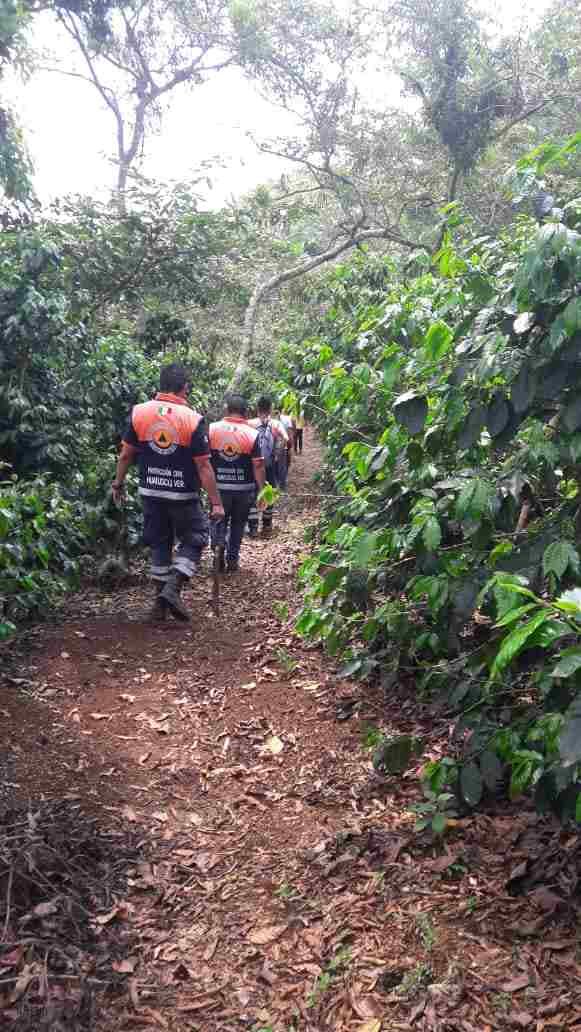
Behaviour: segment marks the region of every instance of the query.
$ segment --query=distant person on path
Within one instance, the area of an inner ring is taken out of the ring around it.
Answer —
[[[288,439],[285,446],[279,451],[277,472],[279,484],[282,490],[287,490],[288,474],[291,465],[293,442],[294,433],[292,417],[282,411],[279,416],[278,420],[283,427],[287,434]]]
[[[203,418],[189,406],[187,399],[191,386],[191,376],[180,363],[163,366],[160,372],[160,390],[152,401],[134,406],[125,434],[112,487],[115,503],[122,504],[125,477],[131,464],[138,461],[140,489],[144,512],[144,541],[151,549],[151,576],[156,586],[156,597],[151,619],[165,620],[168,610],[177,620],[190,621],[190,614],[180,596],[183,587],[199,569],[202,550],[207,540],[207,526],[200,502],[200,486],[207,491],[212,508],[212,519],[223,518],[224,512],[210,458],[210,449]],[[172,563],[172,552],[175,541],[179,542]]]
[[[237,572],[239,568],[239,555],[245,527],[257,493],[261,490],[265,482],[265,464],[261,454],[258,431],[247,423],[247,403],[241,395],[232,394],[227,397],[225,417],[209,426],[209,440],[213,467],[225,515],[223,520],[215,521],[212,527],[212,544],[226,546],[226,568],[228,572]]]
[[[295,454],[302,454],[303,448],[303,440],[305,425],[305,418],[302,411],[293,418],[294,434],[294,450]]]
[[[258,431],[261,454],[264,460],[266,481],[274,487],[278,487],[277,466],[277,445],[286,447],[288,436],[284,428],[280,422],[272,418],[272,399],[267,396],[261,396],[257,403],[258,417],[250,420],[249,424]],[[269,534],[272,529],[273,515],[273,506],[267,506],[263,512],[262,527],[263,533]],[[249,518],[249,528],[251,536],[257,536],[259,517],[255,504],[251,510]]]

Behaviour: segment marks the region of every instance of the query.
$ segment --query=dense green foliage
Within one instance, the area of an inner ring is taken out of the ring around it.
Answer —
[[[318,318],[307,337],[283,348],[282,363],[290,398],[300,395],[325,438],[328,451],[324,485],[332,499],[320,530],[320,544],[301,570],[308,597],[297,627],[302,634],[321,637],[331,655],[343,658],[345,675],[380,676],[386,687],[411,677],[421,694],[442,694],[443,705],[456,714],[454,763],[428,764],[427,775],[432,793],[458,778],[463,802],[474,805],[508,775],[512,795],[534,786],[540,804],[575,810],[581,743],[576,697],[581,619],[578,596],[562,592],[579,582],[581,512],[581,302],[577,294],[581,268],[581,208],[574,197],[539,224],[523,213],[505,235],[473,239],[459,209],[451,206],[441,249],[431,258],[416,256],[403,267],[365,255],[336,268],[312,300]],[[576,137],[565,147],[545,147],[518,166],[517,181],[522,192],[538,191],[541,175],[573,158],[580,144]]]
[[[135,498],[122,516],[111,506],[108,490],[122,428],[132,405],[154,391],[160,363],[177,356],[193,368],[195,406],[215,412],[230,381],[252,396],[270,387],[274,346],[283,326],[282,387],[291,406],[302,400],[328,445],[322,482],[330,503],[302,572],[307,597],[298,630],[320,639],[351,675],[380,677],[386,689],[403,679],[457,715],[452,755],[425,766],[426,798],[418,814],[439,835],[458,804],[476,806],[484,791],[535,789],[539,802],[568,813],[577,806],[578,720],[577,708],[581,490],[581,215],[577,115],[581,62],[581,16],[574,0],[560,0],[527,32],[509,35],[469,0],[408,0],[370,9],[355,3],[340,11],[320,0],[201,5],[173,0],[132,5],[120,0],[52,0],[39,6],[7,0],[0,13],[0,70],[33,68],[25,31],[43,18],[68,34],[81,65],[63,53],[54,60],[62,73],[88,77],[111,116],[118,188],[109,202],[63,198],[47,214],[35,203],[27,155],[10,106],[0,107],[0,189],[3,193],[0,244],[0,635],[11,635],[15,622],[45,607],[100,554],[127,551],[140,539]],[[255,82],[296,120],[297,136],[260,143],[264,151],[288,157],[290,172],[219,211],[202,210],[195,183],[159,189],[140,174],[148,140],[176,87],[197,87],[228,65]],[[377,743],[373,761],[379,770],[402,771],[422,746],[411,737]],[[366,67],[394,82],[415,102],[390,110],[366,81]],[[333,272],[309,282],[320,265]],[[525,159],[532,145],[551,139]]]
[[[181,188],[172,192],[149,190],[131,198],[136,208],[127,212],[84,200],[60,202],[53,217],[18,225],[0,235],[0,457],[4,482],[0,490],[0,635],[8,635],[18,619],[41,610],[69,583],[75,583],[89,556],[122,551],[139,540],[138,507],[132,502],[121,520],[110,504],[109,493],[119,442],[132,405],[151,396],[156,388],[160,364],[176,357],[186,362],[193,374],[192,403],[204,411],[217,411],[231,373],[235,351],[216,350],[196,325],[206,309],[227,296],[230,304],[244,305],[245,293],[229,255],[235,226],[233,216],[198,212],[196,198]]]

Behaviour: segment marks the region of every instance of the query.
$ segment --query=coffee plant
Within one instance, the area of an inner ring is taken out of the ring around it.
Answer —
[[[581,759],[581,720],[576,699],[581,618],[575,586],[580,582],[581,478],[581,206],[576,199],[548,206],[540,221],[527,211],[552,169],[577,159],[580,136],[561,146],[545,145],[518,165],[512,178],[521,191],[514,226],[500,237],[474,236],[457,205],[448,207],[441,248],[433,257],[417,255],[403,267],[364,254],[338,267],[318,289],[325,311],[301,338],[282,347],[281,364],[288,403],[301,400],[326,441],[327,461],[323,477],[329,504],[318,529],[318,545],[300,569],[306,600],[297,625],[299,633],[320,639],[331,655],[342,659],[344,676],[380,677],[386,687],[407,678],[424,694],[439,695],[446,710],[456,716],[453,756],[424,767],[427,790],[439,797],[451,785],[463,806],[476,807],[485,793],[534,791],[539,806],[575,815],[578,793],[577,764]]]

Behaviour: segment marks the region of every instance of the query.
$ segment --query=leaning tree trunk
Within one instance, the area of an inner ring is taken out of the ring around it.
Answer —
[[[425,246],[405,239],[394,230],[389,228],[364,230],[344,239],[326,251],[292,268],[275,274],[269,278],[258,282],[253,291],[245,313],[241,348],[236,368],[229,386],[230,391],[238,390],[250,367],[255,345],[256,327],[261,305],[270,292],[287,283],[338,257],[343,252],[371,239],[386,239],[412,250],[419,248],[426,250]]]
[[[249,368],[254,349],[257,321],[261,302],[271,288],[270,281],[259,281],[253,291],[245,313],[241,346],[235,371],[229,386],[232,391],[238,390]]]

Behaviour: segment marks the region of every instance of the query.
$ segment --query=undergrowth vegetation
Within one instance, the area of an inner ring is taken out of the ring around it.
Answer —
[[[522,209],[509,230],[497,236],[476,236],[457,205],[448,207],[441,247],[434,257],[419,253],[401,266],[363,253],[338,267],[314,289],[311,324],[282,349],[281,362],[289,402],[300,397],[327,444],[327,462],[322,475],[328,503],[312,553],[300,570],[307,598],[297,625],[300,634],[321,639],[330,655],[342,659],[344,676],[379,678],[387,691],[404,682],[426,699],[437,699],[454,720],[450,757],[429,757],[424,769],[426,797],[422,820],[431,815],[434,832],[442,833],[455,804],[474,807],[488,794],[534,792],[538,807],[581,818],[578,766],[581,756],[581,580],[580,557],[581,511],[581,206],[575,167],[581,139],[575,137],[562,147],[546,145],[516,165],[514,183]],[[527,198],[544,187],[547,174],[569,168],[568,195],[538,222],[527,211]],[[417,753],[414,739],[384,739],[374,751],[374,765],[388,773],[404,770]]]
[[[110,493],[119,442],[132,405],[151,397],[157,386],[160,363],[180,359],[194,374],[190,402],[205,412],[218,411],[236,356],[214,349],[209,338],[198,333],[195,317],[227,295],[229,304],[243,304],[246,296],[233,264],[224,259],[232,242],[232,220],[222,213],[199,213],[195,196],[178,188],[133,193],[128,211],[82,199],[61,201],[49,217],[20,220],[0,234],[0,505],[0,639],[9,638],[22,620],[45,613],[66,589],[78,584],[81,573],[98,570],[102,558],[112,552],[125,564],[130,550],[140,542],[141,523],[134,489],[121,515],[111,503]],[[268,367],[262,377],[268,384]]]

